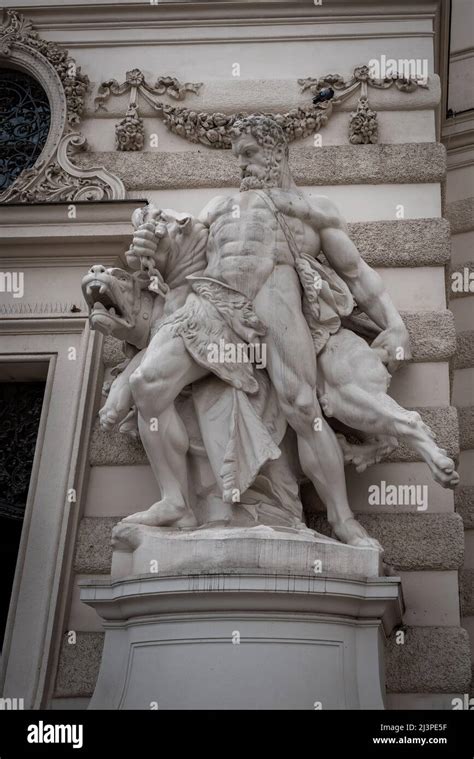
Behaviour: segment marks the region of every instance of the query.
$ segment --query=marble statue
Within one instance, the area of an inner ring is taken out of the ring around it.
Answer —
[[[191,530],[204,526],[249,527],[260,525],[291,532],[306,531],[299,493],[299,481],[309,479],[323,502],[335,538],[352,546],[382,548],[354,517],[349,504],[344,471],[344,463],[353,463],[359,471],[382,459],[402,440],[420,453],[437,483],[453,488],[459,480],[454,465],[417,413],[403,409],[387,393],[393,371],[411,356],[408,333],[378,274],[365,263],[347,233],[346,224],[334,204],[324,196],[307,197],[294,183],[289,168],[287,143],[283,130],[270,117],[248,116],[233,124],[232,149],[243,173],[238,193],[213,198],[198,216],[150,206],[133,213],[135,231],[127,259],[130,271],[95,265],[82,280],[92,327],[124,341],[125,362],[118,366],[100,417],[101,427],[140,436],[162,496],[146,510],[126,517],[122,523]]]

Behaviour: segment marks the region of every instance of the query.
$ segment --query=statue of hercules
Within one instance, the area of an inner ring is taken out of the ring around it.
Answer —
[[[198,218],[208,229],[207,266],[201,279],[233,295],[240,294],[252,305],[257,321],[264,325],[268,373],[283,415],[296,434],[301,467],[327,508],[328,519],[337,538],[349,545],[379,547],[352,514],[347,498],[343,455],[335,434],[323,417],[316,393],[317,361],[311,332],[302,307],[303,290],[297,264],[302,257],[315,257],[323,252],[331,268],[344,282],[358,305],[382,331],[372,346],[384,353],[388,367],[395,367],[400,357],[409,358],[409,343],[407,331],[378,274],[365,263],[347,233],[345,223],[333,203],[323,195],[308,199],[295,185],[288,167],[288,148],[284,134],[276,122],[268,117],[252,116],[235,123],[232,132],[232,150],[239,163],[242,176],[240,191],[233,195],[215,197],[204,209]],[[141,364],[131,375],[130,386],[138,410],[140,435],[156,476],[161,485],[163,498],[144,512],[127,517],[125,521],[185,528],[196,524],[188,503],[186,457],[189,443],[184,424],[173,406],[175,400],[184,387],[204,377],[213,370],[190,349],[175,323],[199,318],[198,299],[204,300],[198,293],[191,294],[178,313],[159,329],[151,340]],[[152,225],[145,225],[135,232],[132,251],[140,259],[152,259],[158,244]],[[150,429],[150,420],[159,417],[158,431]]]

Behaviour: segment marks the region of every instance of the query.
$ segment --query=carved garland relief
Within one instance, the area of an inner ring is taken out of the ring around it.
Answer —
[[[188,108],[164,103],[159,97],[167,94],[176,100],[183,100],[188,92],[198,93],[203,83],[180,83],[176,78],[160,76],[154,86],[148,84],[143,73],[138,68],[127,72],[125,82],[120,84],[114,79],[100,84],[95,102],[96,110],[106,109],[106,103],[112,95],[119,96],[130,90],[129,106],[124,118],[115,126],[117,150],[126,151],[142,150],[144,143],[144,125],[139,113],[139,94],[152,106],[169,131],[193,143],[199,143],[211,148],[230,149],[230,131],[234,123],[245,114],[239,113],[201,112]],[[302,93],[309,91],[312,96],[312,103],[294,108],[284,113],[261,113],[273,118],[283,130],[288,143],[320,131],[327,123],[333,111],[333,107],[338,105],[358,89],[361,91],[356,111],[350,114],[349,131],[349,143],[354,144],[376,143],[378,135],[377,116],[368,104],[368,87],[387,89],[393,86],[404,92],[412,92],[427,85],[416,79],[397,74],[380,80],[372,76],[367,65],[355,67],[352,78],[347,81],[339,74],[330,74],[318,79],[310,77],[298,80]]]
[[[83,169],[72,164],[71,155],[87,147],[86,138],[70,129],[79,124],[84,108],[89,79],[69,56],[68,51],[56,43],[42,40],[29,21],[13,10],[7,10],[5,21],[0,29],[0,65],[26,72],[35,78],[46,92],[51,108],[51,121],[48,135],[40,156],[32,168],[25,169],[16,180],[0,194],[0,202],[52,200],[59,201],[116,199],[125,198],[125,189],[121,180],[103,168]],[[95,99],[96,109],[107,109],[105,104],[110,97],[129,93],[129,104],[124,117],[115,127],[116,149],[122,151],[138,151],[144,148],[144,124],[139,112],[139,97],[151,105],[168,130],[188,141],[219,149],[230,149],[230,131],[234,123],[244,115],[240,113],[201,112],[182,106],[176,106],[163,102],[162,95],[182,101],[190,91],[198,95],[203,83],[182,83],[172,76],[159,76],[154,84],[150,84],[138,68],[127,72],[125,80],[121,85],[115,80],[108,80],[100,85]],[[318,132],[325,125],[336,107],[355,91],[361,89],[356,111],[350,113],[349,142],[353,144],[376,143],[378,138],[377,114],[368,105],[368,88],[388,89],[394,85],[401,91],[411,92],[427,84],[398,74],[379,80],[370,75],[369,66],[357,66],[348,82],[338,74],[330,74],[318,79],[310,77],[298,80],[302,93],[309,92],[313,101],[283,113],[261,114],[271,116],[283,130],[286,140],[292,142]]]

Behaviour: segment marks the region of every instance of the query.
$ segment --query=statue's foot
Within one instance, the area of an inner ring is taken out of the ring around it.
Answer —
[[[383,549],[381,545],[375,538],[371,538],[365,529],[353,516],[332,527],[334,533],[339,540],[345,544],[357,547],[370,548],[374,548],[383,554]]]
[[[448,488],[455,488],[459,482],[459,475],[455,470],[455,466],[454,462],[447,454],[445,450],[441,449],[437,449],[436,453],[431,456],[431,460],[428,464],[433,475],[433,479],[443,487]]]
[[[174,503],[167,498],[155,503],[147,510],[135,513],[124,518],[121,522],[133,523],[151,526],[173,527],[177,529],[189,529],[197,527],[197,521],[191,510],[183,503]]]

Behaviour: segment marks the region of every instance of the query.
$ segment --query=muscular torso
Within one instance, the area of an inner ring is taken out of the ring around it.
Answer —
[[[210,211],[208,219],[209,233],[207,252],[208,264],[205,274],[225,282],[251,298],[255,297],[276,267],[294,266],[294,256],[281,225],[273,209],[273,203],[283,215],[299,254],[306,253],[314,256],[319,253],[320,242],[317,230],[301,219],[307,215],[308,207],[306,200],[295,192],[272,189],[269,198],[264,192],[246,191],[227,198],[220,198]]]

